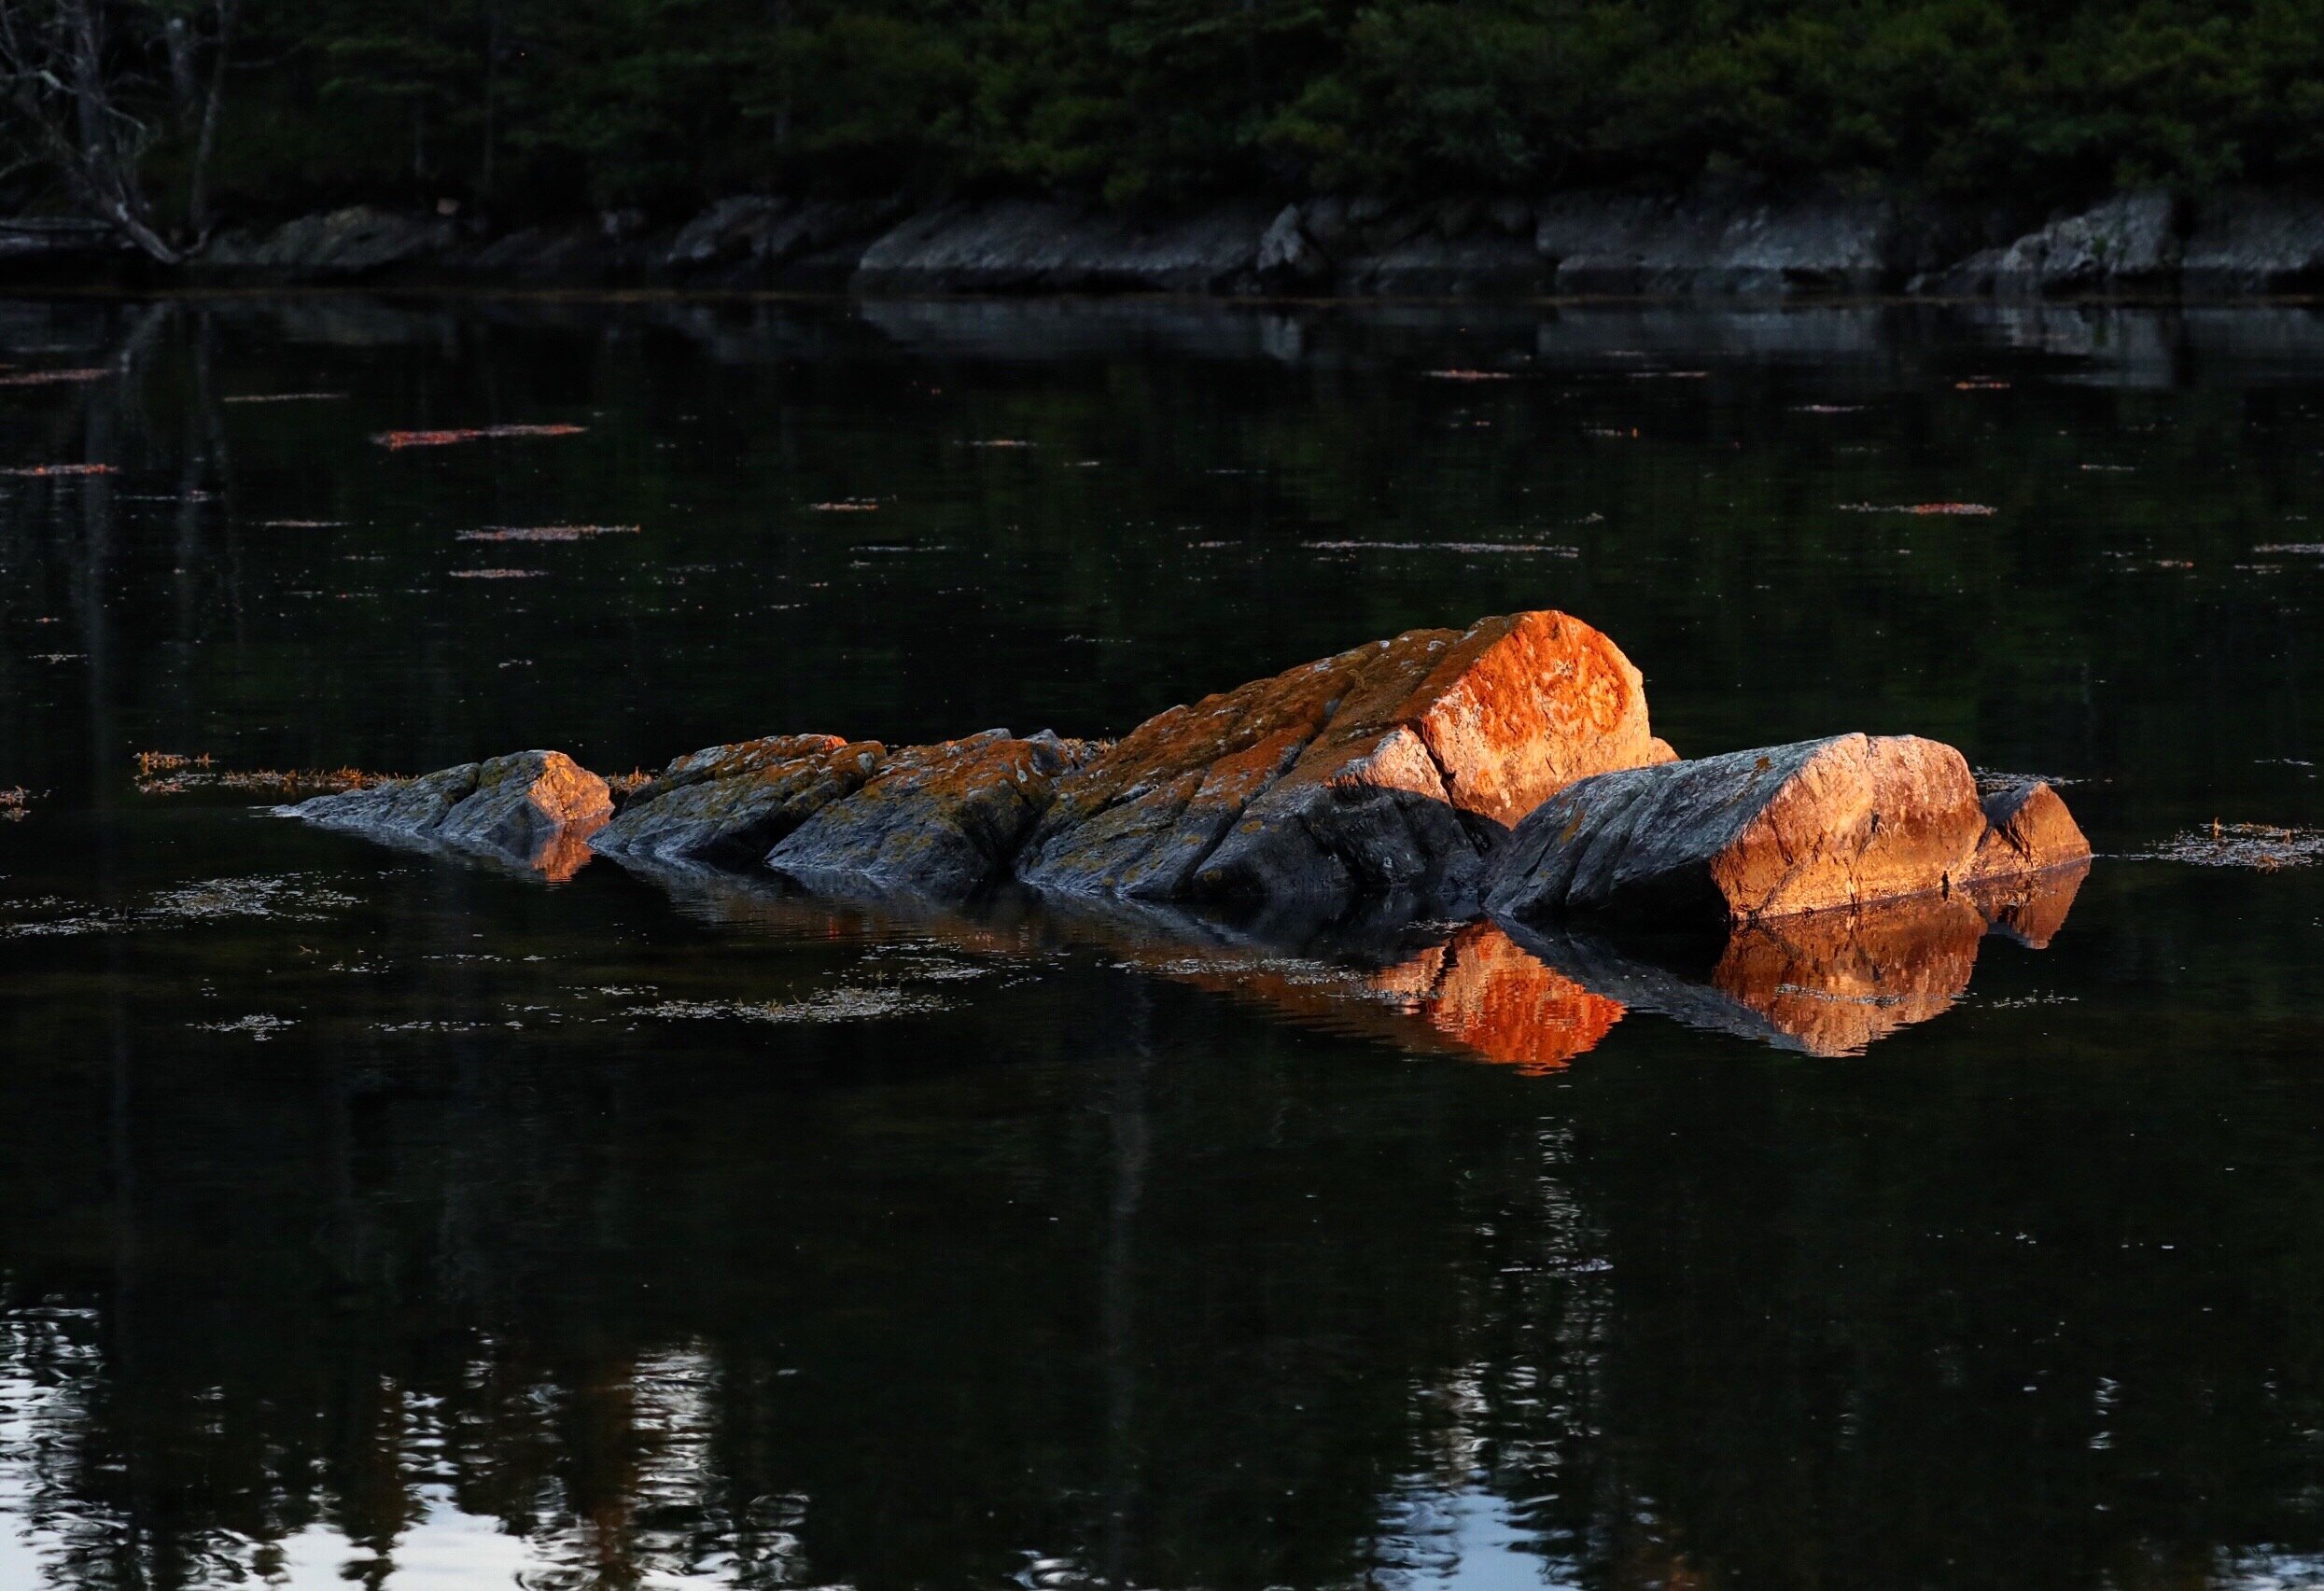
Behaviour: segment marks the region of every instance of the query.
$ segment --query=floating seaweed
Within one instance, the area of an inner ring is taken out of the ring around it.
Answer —
[[[2212,867],[2237,867],[2267,872],[2324,862],[2324,829],[2286,827],[2247,823],[2222,824],[2215,819],[2207,828],[2182,832],[2148,853],[2152,858]]]
[[[0,374],[0,387],[23,387],[88,383],[105,379],[112,372],[101,368],[75,369],[32,371]]]
[[[870,499],[851,498],[846,499],[813,503],[806,506],[810,511],[824,512],[865,512],[875,511],[880,504]]]
[[[100,463],[79,463],[35,466],[0,469],[0,474],[11,477],[34,479],[106,476],[119,473],[117,466]]]
[[[1530,544],[1464,541],[1419,542],[1414,541],[1312,540],[1300,543],[1302,549],[1330,551],[1435,551],[1469,553],[1544,555],[1569,558],[1579,557],[1578,548],[1553,544]]]
[[[0,822],[21,822],[29,814],[32,798],[31,793],[22,787],[0,789]]]
[[[500,567],[450,571],[451,578],[472,579],[519,579],[543,577],[548,571],[540,570]]]
[[[393,452],[410,448],[449,445],[482,440],[559,437],[582,434],[587,428],[580,425],[559,424],[511,424],[477,427],[441,429],[391,430],[376,434],[371,440]]]
[[[2009,381],[1992,377],[1972,377],[1953,383],[1954,389],[1960,391],[1977,391],[2008,390],[2011,384]]]
[[[1912,504],[1882,505],[1865,502],[1837,504],[1840,511],[1862,513],[1886,513],[1923,516],[1985,517],[1994,515],[1997,510],[1991,506],[1967,502],[1935,502]]]
[[[932,1013],[948,1008],[945,1000],[895,987],[838,986],[801,1000],[770,1002],[673,1000],[628,1008],[623,1014],[681,1020],[740,1020],[768,1024],[843,1022]]]
[[[344,400],[349,395],[337,392],[301,392],[298,393],[235,395],[224,397],[221,401],[227,404],[265,404],[292,402]]]
[[[264,1013],[258,1013],[232,1020],[205,1023],[189,1023],[187,1026],[202,1031],[245,1036],[258,1042],[267,1042],[282,1032],[297,1025],[295,1019],[283,1018]]]
[[[2324,556],[2324,542],[2294,542],[2290,543],[2275,543],[2255,545],[2252,550],[2254,553],[2274,554],[2292,554]]]
[[[342,521],[290,519],[272,519],[259,522],[262,528],[293,529],[324,529],[343,528],[347,522]]]
[[[1513,372],[1467,369],[1441,369],[1422,372],[1427,379],[1465,383],[1514,380]]]
[[[639,533],[641,527],[636,524],[555,524],[525,527],[492,526],[458,533],[455,538],[462,541],[495,543],[505,542],[556,543],[579,541],[604,536]]]

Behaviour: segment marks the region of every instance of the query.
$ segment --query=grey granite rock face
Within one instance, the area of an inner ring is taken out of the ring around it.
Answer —
[[[1057,778],[1085,762],[1095,747],[1043,733],[1023,739],[994,729],[960,740],[903,748],[883,761],[876,775],[847,796],[822,806],[765,854],[766,866],[810,886],[915,892],[941,898],[962,898],[1007,876],[1013,861],[1051,802]]]
[[[2187,291],[2208,293],[2258,293],[2312,291],[2324,285],[2324,202],[2311,195],[2230,193],[2212,195],[2197,204],[2194,225],[2185,246],[2180,277]]]
[[[1950,268],[1914,280],[1915,289],[1939,293],[1991,293],[2009,297],[2167,289],[2176,283],[2182,257],[2176,202],[2166,192],[2135,192],[2115,195],[2086,211],[2057,217],[2003,247],[1982,251]]]
[[[945,206],[913,216],[874,241],[862,253],[852,285],[860,290],[970,292],[1122,290],[1221,292],[1255,281],[1259,245],[1278,210],[1263,204],[1230,203],[1166,223],[1148,226],[1121,216],[1047,202],[1029,200]]]
[[[223,235],[214,241],[197,263],[205,268],[234,268],[305,278],[362,275],[449,252],[457,236],[451,222],[436,216],[358,206],[300,217],[264,233],[239,232]]]
[[[460,765],[415,778],[321,797],[279,811],[323,826],[364,833],[440,843],[537,865],[550,850],[583,840],[611,816],[611,800],[606,782],[557,751],[529,750]]]
[[[786,735],[711,747],[673,761],[661,775],[631,794],[617,816],[592,838],[593,848],[603,854],[694,865],[741,867],[755,865],[770,847],[826,806],[856,790],[877,771],[888,753],[877,742],[849,743],[835,735]]]

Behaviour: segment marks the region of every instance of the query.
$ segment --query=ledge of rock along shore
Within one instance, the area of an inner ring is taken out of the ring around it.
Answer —
[[[1523,820],[1492,862],[1485,903],[1493,914],[1523,922],[1580,915],[1655,928],[1746,922],[1978,887],[1989,889],[2089,860],[2089,844],[2053,789],[2039,780],[2009,781],[1982,794],[1959,751],[1925,738],[1853,734],[1600,775],[1571,785]]]
[[[419,840],[512,859],[556,878],[568,876],[588,856],[581,844],[612,815],[612,802],[607,783],[557,750],[527,750],[451,767],[422,776],[316,798],[276,811],[329,827],[380,837]]]
[[[1240,905],[1333,902],[1405,893],[1444,910],[1474,901],[1488,854],[1521,817],[1575,778],[1672,760],[1671,748],[1651,735],[1640,673],[1605,635],[1564,614],[1539,610],[1481,621],[1464,630],[1414,630],[1163,712],[1061,777],[1015,867],[1019,878],[1043,891]]]

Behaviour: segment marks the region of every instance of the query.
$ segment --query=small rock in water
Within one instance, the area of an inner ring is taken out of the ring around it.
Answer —
[[[576,846],[608,820],[613,808],[606,782],[557,750],[529,750],[464,764],[422,776],[316,798],[278,811],[329,827],[372,834],[438,842],[510,858],[561,878],[577,867]]]
[[[1848,735],[1599,775],[1575,784],[1526,818],[1495,861],[1486,902],[1491,912],[1524,921],[1583,914],[1640,926],[1675,927],[1770,918],[1950,890],[1973,882],[2022,876],[2088,860],[2090,848],[2054,791],[2038,780],[2012,786],[1981,801],[1966,761],[1951,747],[1916,737]]]

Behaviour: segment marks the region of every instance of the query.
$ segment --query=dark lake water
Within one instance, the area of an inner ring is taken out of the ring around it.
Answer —
[[[0,830],[0,1586],[645,1586],[2274,1587],[2324,1583],[2324,867],[2310,866],[2324,801],[2324,317],[2309,310],[1342,308],[225,298],[0,302],[0,469],[100,463],[111,474],[0,475],[0,789],[24,792]],[[1560,1038],[1500,1033],[1494,994],[1544,967],[1504,942],[1474,1009],[1400,966],[1155,944],[1009,910],[948,919],[586,868],[562,884],[302,828],[217,773],[346,766],[412,772],[532,745],[614,772],[741,735],[812,729],[902,743],[989,727],[1112,733],[1172,703],[1405,628],[1550,606],[1606,629],[1645,672],[1657,731],[1694,754],[1856,728],[1941,736],[1981,766],[2055,775],[2102,855],[2046,949],[1992,936],[1925,1000],[1849,1004],[1807,959],[1715,1021],[1681,998],[1604,997]],[[581,431],[390,450],[376,432],[505,425]],[[141,793],[138,753],[209,758],[189,794]],[[1813,1040],[1818,999],[1863,1014],[1851,1043]],[[469,533],[604,526],[566,540]]]

